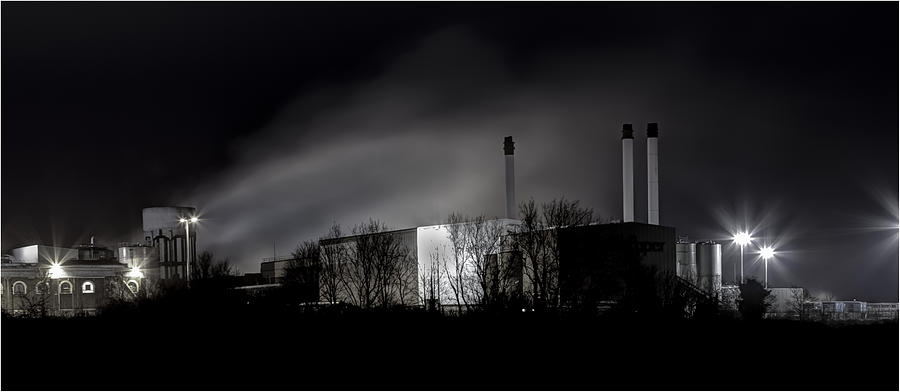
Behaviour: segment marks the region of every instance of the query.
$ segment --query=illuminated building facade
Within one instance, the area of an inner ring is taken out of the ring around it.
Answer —
[[[35,245],[13,249],[0,265],[0,308],[8,314],[33,316],[93,314],[114,298],[133,298],[147,289],[148,280],[140,269],[133,269],[116,259],[112,250],[92,244],[72,248],[65,248]]]

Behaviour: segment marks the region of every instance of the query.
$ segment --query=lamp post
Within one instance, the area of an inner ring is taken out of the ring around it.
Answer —
[[[765,262],[765,288],[768,289],[768,262],[770,258],[774,257],[775,253],[774,249],[770,246],[766,246],[760,249],[760,254],[763,258]]]
[[[185,258],[186,268],[185,273],[186,281],[189,285],[190,279],[190,272],[191,256],[192,254],[190,244],[189,225],[198,221],[198,217],[192,217],[188,219],[184,218],[180,218],[179,221],[180,223],[184,223],[185,227],[186,238],[185,245]]]
[[[733,239],[740,247],[740,283],[744,284],[744,271],[743,267],[744,263],[744,246],[750,243],[752,239],[748,233],[742,231],[736,234]]]

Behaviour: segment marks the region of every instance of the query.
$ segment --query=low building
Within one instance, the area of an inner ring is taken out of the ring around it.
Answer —
[[[866,303],[866,320],[898,320],[898,303]]]
[[[149,281],[139,268],[132,268],[114,258],[111,250],[91,244],[78,247],[73,249],[35,245],[14,249],[10,253],[15,256],[4,260],[0,267],[0,306],[4,312],[16,315],[60,315],[93,314],[114,298],[133,298],[143,291],[146,292]]]
[[[284,276],[285,272],[293,258],[293,256],[279,256],[275,257],[268,257],[263,259],[260,265],[260,274],[263,281],[267,284],[279,283]]]

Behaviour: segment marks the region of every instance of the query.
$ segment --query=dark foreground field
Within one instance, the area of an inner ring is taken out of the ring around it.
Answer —
[[[94,318],[28,320],[4,319],[2,326],[2,389],[542,389],[898,389],[898,328],[897,323],[835,326],[794,322],[763,322],[751,325],[731,320],[684,322],[566,317],[540,318],[530,314],[452,318],[416,313],[274,316],[285,313],[274,309],[219,309],[180,312],[156,309],[110,314]]]

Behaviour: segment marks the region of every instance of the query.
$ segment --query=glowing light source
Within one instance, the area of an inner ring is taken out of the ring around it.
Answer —
[[[733,236],[733,238],[734,242],[741,246],[744,246],[749,244],[752,240],[752,239],[748,233],[744,232],[740,232]]]
[[[190,222],[192,223],[196,223],[198,220],[198,218],[196,217],[192,217],[191,219],[190,217]]]
[[[126,274],[127,277],[134,278],[142,278],[145,276],[144,275],[140,269],[140,268],[136,267],[132,267],[130,271]]]
[[[766,246],[760,249],[760,254],[762,258],[767,260],[773,257],[774,257],[775,253],[774,249],[770,246]]]
[[[52,264],[50,269],[49,272],[49,277],[52,279],[56,279],[64,277],[65,275],[64,271],[60,265],[56,264]]]

